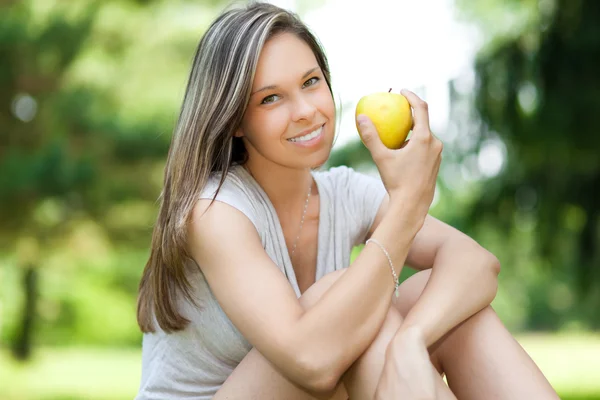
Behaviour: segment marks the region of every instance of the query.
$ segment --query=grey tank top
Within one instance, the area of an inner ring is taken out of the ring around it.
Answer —
[[[244,338],[220,307],[201,271],[195,263],[191,262],[188,266],[190,280],[194,288],[194,293],[200,309],[185,301],[180,302],[180,310],[191,321],[183,331],[167,334],[159,329],[154,333],[144,333],[142,348],[142,375],[137,400],[155,399],[211,399],[227,378],[251,349],[252,345]],[[347,167],[336,167],[328,170],[312,172],[319,191],[320,206],[316,274],[316,280],[331,272],[348,267],[352,248],[364,241],[386,192],[381,180],[355,171]],[[275,210],[267,195],[249,173],[242,166],[233,166],[215,199],[241,211],[255,226],[261,238],[264,250],[286,276],[298,297],[300,292],[286,246],[282,229]],[[213,198],[219,182],[219,176],[212,176],[199,197],[204,200]]]

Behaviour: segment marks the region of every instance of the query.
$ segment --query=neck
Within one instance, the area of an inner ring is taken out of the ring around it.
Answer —
[[[291,213],[296,216],[298,208],[303,208],[308,194],[309,186],[313,184],[313,180],[310,168],[301,169],[289,168],[271,163],[268,165],[261,165],[262,160],[255,160],[249,159],[244,166],[263,189],[268,196],[271,202],[280,215]]]

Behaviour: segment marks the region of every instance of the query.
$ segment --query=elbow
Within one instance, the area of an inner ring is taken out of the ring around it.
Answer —
[[[499,259],[491,252],[474,241],[470,243],[474,246],[464,248],[467,252],[471,251],[473,255],[472,262],[480,267],[479,272],[487,276],[491,277],[496,281],[500,272],[501,266]]]
[[[314,377],[308,389],[313,396],[319,399],[330,399],[333,395],[337,387],[338,383],[338,378],[333,376],[329,373],[321,374],[323,373],[318,373],[318,375]]]
[[[327,399],[331,397],[336,389],[341,375],[335,374],[336,368],[332,368],[330,363],[323,357],[328,353],[324,352],[318,355],[314,355],[308,356],[305,352],[304,356],[297,353],[296,364],[301,372],[302,378],[300,384],[315,397],[321,399]]]
[[[494,255],[486,250],[486,256],[481,264],[483,266],[482,271],[485,277],[484,280],[490,283],[484,286],[490,288],[486,291],[489,293],[486,303],[489,304],[495,299],[498,289],[498,277],[500,272],[501,266],[499,259]]]
[[[498,258],[493,254],[489,252],[488,253],[489,255],[486,263],[487,267],[491,270],[492,274],[497,278],[500,273],[501,268],[501,264]]]

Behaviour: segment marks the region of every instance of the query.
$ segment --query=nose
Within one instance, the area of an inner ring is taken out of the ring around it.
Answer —
[[[314,118],[317,109],[315,105],[311,100],[309,96],[303,95],[299,95],[292,104],[292,110],[291,112],[293,121],[296,122],[304,120],[312,121]]]

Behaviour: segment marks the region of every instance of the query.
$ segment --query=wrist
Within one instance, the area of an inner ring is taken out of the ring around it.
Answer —
[[[390,194],[389,206],[387,215],[393,216],[393,219],[402,221],[405,227],[412,228],[414,229],[415,233],[420,230],[424,223],[427,213],[423,214],[417,202],[408,195],[401,193],[394,195]]]
[[[414,324],[409,324],[403,323],[397,331],[392,340],[395,342],[398,341],[402,341],[404,337],[408,337],[412,339],[411,340],[420,342],[421,343],[426,343],[425,334],[424,330],[421,326]]]

